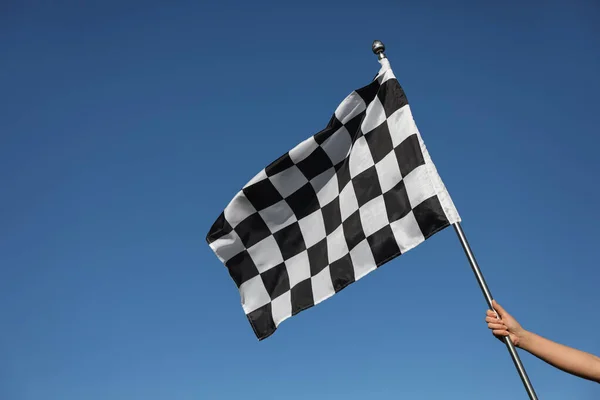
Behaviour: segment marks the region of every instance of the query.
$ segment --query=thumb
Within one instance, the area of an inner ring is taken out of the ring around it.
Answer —
[[[504,308],[494,300],[492,301],[493,303],[494,309],[497,311],[498,315],[502,318],[508,314]]]

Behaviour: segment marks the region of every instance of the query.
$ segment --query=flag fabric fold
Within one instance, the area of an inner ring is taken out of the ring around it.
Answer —
[[[210,247],[227,268],[239,291],[243,309],[258,339],[262,340],[273,334],[282,321],[323,301],[387,262],[417,246],[436,233],[461,219],[432,161],[413,118],[407,98],[391,68],[388,59],[384,57],[378,74],[370,84],[354,91],[340,103],[326,128],[310,137],[271,163],[252,178],[233,198],[211,227],[206,239]]]

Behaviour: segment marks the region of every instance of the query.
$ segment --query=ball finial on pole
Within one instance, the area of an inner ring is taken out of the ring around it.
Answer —
[[[372,49],[373,53],[377,55],[380,60],[387,57],[386,56],[384,52],[385,50],[385,45],[380,41],[379,40],[375,40],[372,45]]]

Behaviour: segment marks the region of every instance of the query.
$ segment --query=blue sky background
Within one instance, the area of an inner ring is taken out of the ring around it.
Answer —
[[[208,228],[237,190],[267,163],[325,126],[338,103],[351,91],[369,82],[380,67],[370,49],[373,39],[383,40],[396,75],[406,90],[424,140],[462,216],[465,229],[494,296],[529,330],[600,355],[599,329],[598,208],[600,72],[600,6],[593,0],[530,2],[328,2],[144,2],[8,1],[0,4],[0,398],[8,400],[385,399],[526,399],[526,395],[505,347],[491,336],[484,322],[486,304],[452,229],[446,230],[323,303],[283,323],[273,337],[258,343],[243,313],[235,285],[204,241]],[[524,364],[541,399],[593,399],[600,395],[599,385],[565,375],[521,351]]]

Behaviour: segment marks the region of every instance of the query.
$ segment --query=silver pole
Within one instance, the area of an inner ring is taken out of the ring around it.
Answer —
[[[474,273],[490,309],[495,312],[492,302],[493,298],[468,242],[460,223],[455,223],[453,225],[468,260]],[[517,352],[515,347],[510,338],[507,336],[502,339],[506,345],[515,366],[531,400],[538,400],[537,396]]]
[[[459,222],[453,225],[465,253],[481,289],[490,309],[495,312],[492,300],[493,298],[480,270],[472,250]],[[506,345],[523,383],[531,400],[538,400],[532,385],[520,359],[515,346],[508,336],[504,336],[503,340]],[[380,60],[386,58],[385,53],[385,46],[380,40],[375,40],[372,47],[373,53],[375,53]]]
[[[466,255],[490,309],[495,312],[492,302],[493,298],[483,276],[459,222],[453,225]],[[509,337],[504,337],[503,340],[507,347],[516,368],[531,400],[538,400],[537,396],[520,359],[514,345]],[[372,52],[377,55],[379,60],[386,58],[385,51],[385,46],[380,40],[375,40],[372,45]]]

